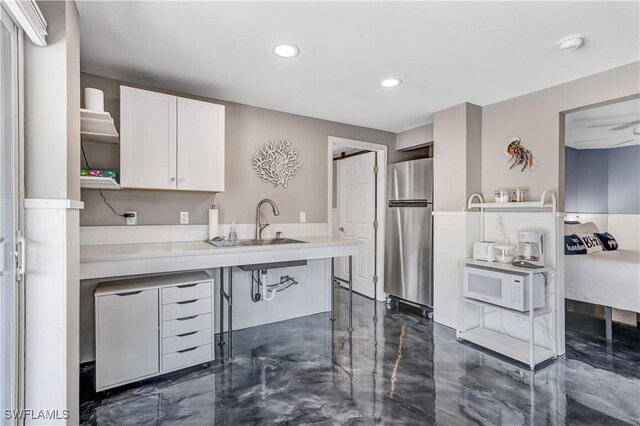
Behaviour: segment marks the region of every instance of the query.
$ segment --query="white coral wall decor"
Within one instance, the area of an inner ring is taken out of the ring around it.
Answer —
[[[256,173],[261,180],[273,184],[275,188],[279,185],[286,189],[288,185],[288,181],[294,177],[297,172],[301,169],[302,164],[299,160],[299,151],[292,148],[290,142],[282,140],[278,143],[272,140],[262,145],[254,155],[252,162]]]

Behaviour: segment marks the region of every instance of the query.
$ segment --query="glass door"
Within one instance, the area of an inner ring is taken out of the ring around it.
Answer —
[[[20,180],[19,170],[18,113],[19,74],[18,53],[18,29],[4,8],[0,6],[0,359],[0,423],[5,424],[13,424],[16,418],[6,411],[18,408],[19,360],[18,356],[19,338],[19,291],[18,283],[22,276],[20,252],[23,244],[20,232],[19,196]]]

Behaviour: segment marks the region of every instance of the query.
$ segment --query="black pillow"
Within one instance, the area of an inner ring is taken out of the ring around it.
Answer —
[[[613,251],[618,249],[618,244],[615,238],[610,234],[607,232],[603,232],[605,233],[595,233],[595,235],[600,241],[602,246],[605,251]]]
[[[565,235],[565,255],[587,254],[587,249],[585,244],[580,237],[575,234],[570,235]]]

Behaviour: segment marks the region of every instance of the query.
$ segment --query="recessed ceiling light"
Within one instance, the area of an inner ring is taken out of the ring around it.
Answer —
[[[274,47],[274,52],[277,56],[285,58],[290,58],[298,56],[300,52],[298,48],[294,45],[290,44],[281,44]]]
[[[392,88],[397,86],[401,84],[403,80],[396,78],[389,78],[381,81],[380,85],[386,88]]]
[[[574,34],[569,36],[560,39],[557,43],[557,47],[561,50],[566,51],[573,51],[581,47],[586,37],[584,34]]]

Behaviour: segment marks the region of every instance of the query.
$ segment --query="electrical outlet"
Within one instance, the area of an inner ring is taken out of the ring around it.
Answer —
[[[180,224],[189,224],[189,212],[187,211],[181,211],[180,214]]]
[[[300,223],[305,223],[306,221],[306,212],[300,212]]]
[[[126,224],[129,225],[137,225],[137,212],[133,211],[128,211],[124,213],[129,217],[126,217]]]

